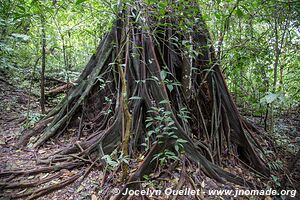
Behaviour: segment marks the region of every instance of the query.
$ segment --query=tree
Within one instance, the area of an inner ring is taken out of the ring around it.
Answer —
[[[45,158],[40,161],[45,164],[59,163],[52,167],[44,168],[43,171],[79,167],[85,164],[85,158],[90,156],[96,162],[104,156],[110,154],[116,149],[122,149],[123,155],[133,157],[135,151],[143,152],[145,158],[137,170],[128,178],[126,187],[134,187],[143,176],[151,170],[158,160],[162,163],[172,160],[176,160],[181,153],[192,161],[199,164],[207,175],[221,182],[229,181],[239,184],[245,184],[243,179],[225,171],[220,166],[223,152],[238,153],[254,168],[262,174],[268,175],[269,171],[262,158],[258,154],[260,146],[253,136],[253,128],[240,116],[227,88],[206,26],[203,20],[197,4],[193,1],[182,1],[170,5],[165,1],[155,4],[150,2],[132,2],[129,7],[124,4],[111,31],[106,35],[76,82],[76,86],[70,89],[66,98],[45,117],[37,126],[21,139],[21,144],[25,145],[30,137],[34,148],[38,148],[53,137],[67,132],[67,128],[75,125],[79,137],[85,124],[92,122],[88,138],[61,150],[50,158]],[[46,189],[26,193],[27,196],[35,197],[45,194]],[[59,188],[85,174],[79,173],[55,188]],[[125,162],[122,167],[124,179],[128,174],[128,167]],[[39,173],[42,169],[33,170],[28,174]],[[10,175],[9,171],[1,174],[0,175]]]
[[[45,24],[45,15],[44,17],[42,13],[41,15],[41,19],[42,35],[42,60],[41,77],[41,91],[40,89],[41,94],[41,98],[40,102],[41,106],[41,110],[44,115],[45,111],[45,77],[46,59],[46,41]]]

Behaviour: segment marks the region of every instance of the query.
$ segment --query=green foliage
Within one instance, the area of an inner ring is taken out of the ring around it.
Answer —
[[[182,38],[170,37],[169,41],[175,46],[185,49],[183,53],[190,58],[197,57],[202,50],[195,47],[189,37],[191,31],[191,27],[198,27],[200,32],[204,25],[198,22],[201,16],[206,23],[211,34],[210,40],[214,46],[222,67],[223,67],[230,90],[234,93],[237,103],[242,107],[246,106],[252,110],[252,114],[257,115],[263,115],[266,111],[265,102],[271,100],[269,93],[278,94],[274,100],[275,106],[275,113],[293,106],[297,105],[300,99],[299,84],[298,78],[299,71],[297,67],[300,63],[299,50],[299,44],[300,38],[296,27],[299,22],[299,3],[278,2],[274,0],[262,3],[262,0],[256,0],[252,1],[248,0],[243,1],[237,0],[213,0],[211,1],[199,0],[197,5],[190,1],[176,1],[176,3],[167,1],[157,1],[149,0],[145,3],[157,9],[150,13],[151,17],[157,18],[162,22],[158,25],[164,27],[172,26],[164,19],[168,18],[175,19],[180,22],[178,26],[171,28],[178,29]],[[160,76],[170,91],[174,90],[174,84],[168,79],[169,75],[167,71],[162,70]],[[277,69],[275,71],[275,66],[277,54],[277,46],[279,48]],[[176,12],[167,12],[171,8]],[[201,14],[200,16],[198,7],[200,6]],[[248,101],[248,105],[244,104]]]
[[[268,92],[267,95],[260,99],[260,102],[263,103],[269,104],[274,102],[275,101],[279,98],[279,94],[275,94],[275,93]]]
[[[300,4],[295,2],[291,3],[274,1],[275,0],[267,1],[255,0],[253,1],[225,0],[203,1],[199,0],[200,4],[203,9],[203,16],[209,27],[211,34],[211,38],[220,57],[220,61],[226,76],[229,88],[233,92],[237,102],[241,107],[245,107],[245,102],[248,102],[247,109],[251,108],[253,115],[260,115],[266,112],[266,108],[265,103],[275,103],[275,112],[297,105],[300,99],[299,90],[299,72],[298,67],[300,63],[299,50],[299,45],[300,37],[296,27],[299,25],[299,10]],[[279,56],[277,69],[275,72],[276,48],[278,44]]]
[[[291,126],[291,127],[285,125],[281,122],[279,122],[278,125],[275,126],[274,133],[273,132],[271,136],[277,148],[280,148],[287,152],[291,153],[292,154],[296,154],[297,150],[298,152],[299,145],[297,145],[297,136],[295,139],[295,144],[290,143],[291,139],[289,137],[290,133],[292,136],[293,134],[295,135],[297,130],[296,129],[296,128]]]
[[[126,163],[127,165],[129,164],[129,160],[127,156],[124,156],[122,152],[118,157],[117,155],[117,151],[115,151],[117,150],[113,151],[111,155],[105,155],[100,159],[103,159],[105,161],[106,165],[106,170],[112,171],[117,169],[121,164],[122,163]]]
[[[177,115],[179,118],[185,122],[188,122],[189,118],[190,119],[192,118],[188,115],[190,114],[188,110],[186,109],[188,108],[183,107],[183,109],[182,107]]]
[[[81,71],[96,48],[103,35],[111,26],[114,13],[106,6],[107,2],[93,0],[85,1],[80,0],[76,1],[62,0],[64,1],[34,1],[24,0],[20,1],[6,0],[1,0],[0,17],[1,36],[0,41],[0,70],[4,71],[10,74],[19,82],[20,80],[29,79],[35,65],[37,64],[36,76],[39,76],[39,71],[41,59],[41,17],[46,18],[46,24],[45,28],[46,36],[46,76],[52,76],[67,81],[76,79]],[[112,0],[110,4],[116,4]]]
[[[34,112],[31,111],[27,113],[25,117],[26,117],[26,121],[24,125],[24,128],[33,128],[34,126],[44,115],[40,114],[42,113]]]
[[[300,101],[299,82],[299,40],[299,33],[296,28],[299,23],[299,3],[295,2],[289,4],[285,2],[279,3],[275,0],[267,1],[263,3],[259,0],[250,1],[230,0],[213,0],[209,1],[199,0],[197,4],[190,1],[162,1],[148,0],[144,2],[155,9],[149,15],[160,20],[159,26],[166,27],[172,26],[164,19],[173,18],[180,22],[178,27],[172,27],[179,30],[182,38],[170,37],[172,45],[184,47],[184,53],[189,57],[196,57],[202,51],[193,45],[188,36],[194,26],[202,28],[203,24],[199,23],[199,18],[203,17],[211,34],[211,41],[220,57],[220,61],[225,73],[230,90],[234,93],[238,104],[249,102],[247,106],[252,108],[254,114],[261,114],[265,112],[265,102],[270,100],[269,93],[280,94],[280,98],[286,102],[280,104],[277,97],[275,101],[277,107],[287,108],[296,105]],[[46,42],[47,46],[46,75],[55,77],[66,81],[75,80],[78,75],[96,48],[103,34],[110,29],[117,10],[118,1],[77,0],[71,1],[67,0],[57,1],[1,0],[0,17],[1,36],[0,41],[0,70],[8,72],[18,82],[28,79],[32,73],[35,63],[37,63],[36,77],[39,77],[41,49],[41,16],[46,18]],[[162,70],[160,76],[169,91],[173,91],[175,85],[179,85],[173,79],[168,71]],[[277,80],[273,88],[276,33],[279,38],[278,44],[280,49],[279,62],[277,73]],[[122,2],[128,6],[132,6],[130,0]],[[172,6],[173,12],[167,12]],[[131,13],[136,16],[141,13]]]
[[[178,85],[176,86],[178,86],[182,85],[180,83],[168,78],[168,75],[172,77],[173,76],[172,73],[169,72],[163,69],[162,71],[161,69],[160,76],[160,77],[162,81],[166,86],[169,91],[172,92],[174,88],[174,86]],[[154,82],[155,81],[158,81],[158,78],[157,77],[153,77]]]
[[[161,144],[165,142],[163,141],[170,140],[175,140],[174,151],[167,149],[155,155],[153,159],[157,159],[160,161],[160,165],[164,166],[168,161],[175,160],[179,160],[179,156],[183,150],[183,146],[186,141],[178,137],[175,132],[177,129],[174,121],[171,115],[172,114],[170,111],[166,111],[163,105],[168,102],[164,101],[159,102],[159,107],[153,107],[147,112],[149,115],[146,120],[146,129],[148,129],[147,134],[144,145],[146,147],[146,151],[148,151],[152,145],[156,143]],[[186,109],[182,109],[178,115],[184,120],[189,119],[188,113]]]
[[[272,180],[276,185],[280,187],[281,186],[280,179],[280,178],[274,175],[271,175]]]
[[[145,181],[143,184],[144,188],[157,188],[158,187],[156,183],[152,179],[149,175],[144,175],[143,178]]]
[[[269,162],[268,164],[269,168],[273,171],[279,171],[283,169],[283,161],[277,159],[277,160]]]

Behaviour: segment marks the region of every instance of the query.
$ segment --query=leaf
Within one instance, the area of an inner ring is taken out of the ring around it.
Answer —
[[[76,191],[77,193],[81,192],[84,188],[83,184],[82,186],[81,184]]]
[[[25,7],[24,7],[20,5],[17,6],[17,7],[24,12],[26,12],[26,11]]]
[[[11,35],[17,39],[21,40],[26,41],[30,39],[30,36],[24,34],[20,34],[14,33]]]
[[[129,165],[129,161],[127,159],[123,158],[122,160],[125,164]]]
[[[278,95],[279,94],[270,93],[268,94],[259,101],[264,102],[266,102],[268,104],[272,103],[277,99]]]
[[[178,139],[177,142],[180,143],[187,143],[187,141],[183,139]]]
[[[137,96],[133,96],[128,99],[130,100],[139,100],[143,98],[138,96]]]
[[[177,145],[175,145],[175,148],[176,152],[179,152],[179,146]]]
[[[237,7],[236,13],[238,17],[242,17],[244,14],[242,10],[238,8]]]
[[[154,122],[150,122],[146,124],[146,128],[150,127],[153,123]]]
[[[167,76],[167,72],[164,70],[163,69],[160,73],[161,79],[164,80],[165,80],[166,76]]]
[[[217,13],[215,13],[215,17],[218,19],[221,19],[221,14]]]
[[[97,200],[98,199],[96,195],[94,194],[91,196],[91,200]]]
[[[88,0],[77,0],[75,4],[78,5]]]
[[[155,132],[153,131],[149,131],[147,134],[149,137]]]
[[[158,77],[154,76],[152,76],[148,79],[150,80],[157,81],[159,81]]]
[[[170,122],[169,122],[167,126],[170,126],[174,124],[176,122],[172,121]]]
[[[172,92],[172,91],[174,88],[172,84],[168,84],[167,87],[170,92]]]
[[[158,103],[160,104],[168,104],[170,102],[167,100],[163,100]]]
[[[264,200],[271,200],[273,199],[269,196],[267,196],[267,198],[266,196]]]
[[[204,180],[203,180],[200,185],[202,189],[203,188],[205,187],[205,183]]]
[[[40,179],[43,179],[47,177],[48,175],[49,177],[49,173],[45,173],[47,174],[41,175]]]

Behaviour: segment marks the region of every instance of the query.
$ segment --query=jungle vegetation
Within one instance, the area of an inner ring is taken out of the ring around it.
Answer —
[[[280,146],[290,155],[299,158],[299,132],[294,129],[293,143],[288,142],[286,138],[289,131],[283,132],[280,119],[294,110],[299,112],[300,89],[299,44],[300,2],[291,0],[209,0],[143,1],[49,0],[1,0],[0,20],[1,32],[0,44],[1,52],[0,69],[11,82],[38,99],[39,111],[33,109],[29,100],[22,132],[18,139],[18,147],[39,149],[60,137],[76,137],[77,141],[64,144],[58,151],[37,160],[44,166],[26,170],[12,170],[0,172],[7,182],[2,186],[8,188],[30,175],[76,168],[80,171],[67,180],[52,187],[9,195],[13,198],[37,198],[87,175],[96,164],[112,168],[109,173],[118,172],[123,183],[121,190],[140,187],[140,182],[151,173],[167,168],[171,164],[183,166],[187,163],[200,169],[207,176],[221,183],[228,182],[253,188],[256,184],[226,169],[229,160],[237,158],[249,169],[265,180],[271,179],[275,185],[286,185],[286,177],[279,178],[273,171],[284,169],[283,165],[277,162],[270,162],[270,157],[274,156],[274,146]],[[52,81],[60,83],[58,87],[48,87]],[[299,159],[295,159],[289,169],[295,168]],[[18,181],[11,179],[12,175],[19,176]],[[114,199],[127,198],[119,194]],[[138,165],[132,164],[140,160]]]

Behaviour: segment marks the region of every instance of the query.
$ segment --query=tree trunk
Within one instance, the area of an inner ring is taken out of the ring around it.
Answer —
[[[45,18],[43,14],[41,16],[42,35],[42,60],[41,77],[41,86],[40,91],[41,95],[40,100],[41,111],[44,115],[45,111],[45,75],[46,57],[46,41],[45,24]]]

